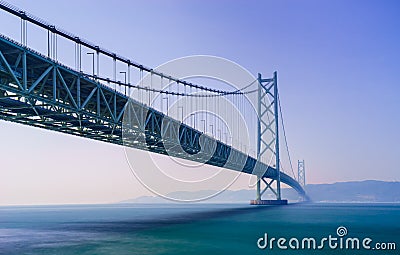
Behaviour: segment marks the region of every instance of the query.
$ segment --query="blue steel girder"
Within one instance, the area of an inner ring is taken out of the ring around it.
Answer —
[[[115,98],[116,92],[66,67],[52,61],[41,55],[4,38],[0,38],[0,89],[2,93],[2,112],[8,111],[2,118],[9,120],[35,126],[43,127],[57,131],[77,134],[77,128],[83,132],[92,132],[86,137],[92,137],[103,140],[115,139],[111,135],[121,136],[121,127],[115,128],[121,125],[125,102],[128,100],[120,94]],[[93,97],[92,91],[99,92]],[[18,60],[22,58],[26,61]],[[115,103],[111,104],[114,99]]]
[[[122,145],[195,161],[202,161],[208,164],[246,173],[251,174],[258,168],[267,169],[263,177],[275,179],[277,170],[253,158],[195,129],[169,117],[154,109],[133,100],[112,88],[71,69],[13,41],[0,35],[0,119],[24,124],[115,144]],[[305,195],[303,188],[291,177],[282,172],[281,177],[282,181],[297,190],[300,194]],[[122,118],[126,110],[132,114],[127,114],[133,121],[127,121],[128,125],[124,126]],[[133,139],[123,140],[123,135]],[[133,103],[127,105],[128,99]],[[138,142],[141,138],[145,142]]]

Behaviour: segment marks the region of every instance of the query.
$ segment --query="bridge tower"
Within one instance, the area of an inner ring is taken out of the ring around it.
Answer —
[[[306,184],[306,178],[305,161],[303,160],[298,160],[298,181],[300,185],[304,188]]]
[[[278,205],[287,204],[287,200],[281,200],[281,178],[280,165],[279,142],[279,116],[278,85],[277,72],[274,73],[272,78],[263,78],[259,72],[258,77],[258,131],[257,156],[259,161],[266,161],[270,156],[272,152],[273,165],[276,170],[276,176],[269,179],[263,176],[265,171],[269,171],[269,169],[265,169],[260,173],[257,174],[257,188],[256,199],[250,201],[251,204],[256,205]],[[263,200],[262,196],[268,189],[276,196],[276,200]],[[275,181],[276,183],[276,190],[272,186]],[[261,191],[262,185],[265,185]]]

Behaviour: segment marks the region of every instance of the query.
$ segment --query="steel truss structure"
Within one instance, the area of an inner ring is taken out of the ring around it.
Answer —
[[[272,167],[219,141],[156,110],[140,103],[119,92],[109,84],[104,84],[92,77],[75,71],[8,38],[0,36],[0,119],[106,142],[140,149],[196,161],[207,159],[206,163],[212,165],[251,174],[258,168],[264,169],[262,178],[270,178],[274,180],[279,176],[283,182],[294,188],[301,195],[305,196],[305,192],[296,180]],[[127,121],[128,125],[123,125],[123,116],[126,111],[131,119]],[[133,142],[124,143],[123,136],[137,139],[126,139]]]
[[[304,188],[306,185],[306,176],[305,161],[303,160],[298,160],[298,181],[300,185]]]
[[[8,39],[0,37],[0,82],[1,104],[0,113],[3,119],[24,124],[48,129],[117,144],[122,144],[121,138],[121,122],[127,98],[121,94],[74,71]]]
[[[290,176],[280,172],[278,122],[278,110],[277,73],[270,79],[263,79],[259,74],[259,100],[258,111],[260,119],[258,129],[259,138],[257,159],[166,115],[119,92],[116,88],[116,84],[125,86],[125,90],[132,87],[129,81],[130,68],[135,68],[142,72],[144,71],[189,87],[223,95],[235,93],[204,87],[165,75],[100,47],[54,26],[7,3],[0,1],[0,9],[21,18],[21,44],[0,35],[0,119],[101,141],[191,160],[246,173],[257,175],[257,201],[262,201],[261,197],[268,188],[276,195],[277,201],[281,201],[280,188],[281,181],[292,187],[303,197],[307,197],[302,186]],[[27,47],[27,21],[48,31],[48,54],[45,56]],[[63,37],[75,43],[75,51],[76,71],[57,62],[57,36]],[[114,81],[99,76],[99,54],[109,57],[113,60],[114,70]],[[93,75],[81,73],[81,49],[83,45],[93,51],[93,68]],[[116,82],[116,60],[127,65],[128,84]],[[260,159],[272,152],[275,158],[275,167]],[[271,185],[275,180],[277,184],[276,192]],[[95,74],[95,55],[97,59],[97,74]],[[261,191],[262,181],[266,187]]]

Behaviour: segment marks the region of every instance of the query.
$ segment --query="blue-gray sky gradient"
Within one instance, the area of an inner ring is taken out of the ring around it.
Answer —
[[[286,130],[293,159],[305,159],[307,166],[307,182],[320,183],[363,179],[400,180],[400,172],[396,161],[400,153],[399,145],[400,103],[400,68],[399,1],[378,1],[316,1],[114,1],[60,1],[40,0],[34,1],[8,0],[13,4],[29,12],[93,42],[146,65],[154,67],[175,58],[196,54],[216,55],[235,61],[255,74],[259,72],[268,75],[277,70],[279,74],[280,95],[284,113]],[[111,202],[125,199],[148,193],[131,175],[121,147],[0,121],[1,138],[0,204],[49,203],[72,203]],[[8,14],[0,11],[0,32],[19,40],[19,23]],[[13,25],[5,25],[10,19],[14,19]],[[90,65],[90,59],[86,59],[86,65]],[[241,188],[240,183],[232,188]]]

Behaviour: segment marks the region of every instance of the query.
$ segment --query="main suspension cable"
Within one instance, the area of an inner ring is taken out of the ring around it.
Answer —
[[[112,83],[116,84],[120,86],[126,86],[130,88],[135,88],[139,90],[143,90],[148,91],[164,94],[193,97],[217,97],[229,95],[242,95],[254,93],[258,91],[258,89],[243,92],[243,90],[249,87],[255,83],[257,79],[254,80],[250,83],[245,86],[241,89],[239,89],[232,91],[213,90],[208,88],[203,87],[201,88],[197,87],[193,87],[186,84],[183,85],[191,88],[195,88],[199,89],[213,93],[218,93],[216,94],[208,94],[186,93],[173,92],[165,90],[159,89],[150,88],[149,86],[141,86],[129,84],[119,81],[114,81],[109,78],[100,77],[95,75],[85,74],[87,73],[81,73],[85,77],[97,80],[104,81],[108,83]]]
[[[285,145],[287,149],[287,153],[290,165],[291,170],[293,174],[293,177],[296,178],[293,167],[292,162],[288,145],[286,134],[284,123],[282,112],[281,103],[280,104],[279,93],[277,96],[279,108],[281,120],[283,132],[284,135]]]

